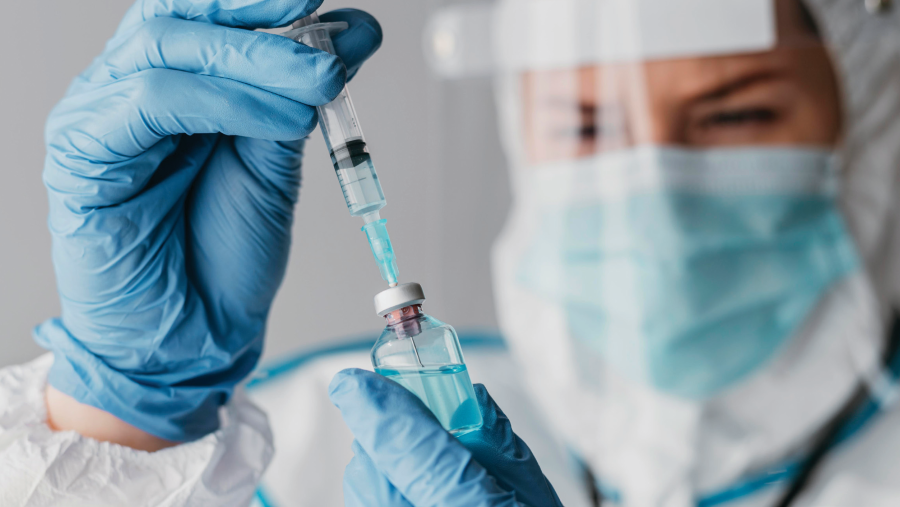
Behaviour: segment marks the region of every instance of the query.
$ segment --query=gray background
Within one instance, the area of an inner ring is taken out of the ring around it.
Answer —
[[[431,77],[422,55],[422,28],[429,13],[444,1],[358,0],[352,2],[327,1],[321,11],[349,5],[372,12],[381,22],[385,33],[384,45],[350,86],[389,203],[381,215],[387,219],[400,264],[401,280],[422,282],[428,297],[426,311],[460,329],[494,328],[495,320],[489,273],[489,246],[501,227],[508,204],[506,173],[497,145],[490,85],[485,79],[443,84]],[[0,148],[3,154],[3,182],[0,193],[0,366],[26,361],[42,352],[31,340],[31,328],[59,311],[46,224],[47,204],[41,177],[44,156],[43,135],[44,120],[69,83],[102,48],[131,2],[119,0],[82,0],[78,2],[52,1],[46,2],[10,2],[5,7],[6,27],[0,33],[3,78],[0,82]],[[300,349],[378,333],[383,324],[373,313],[372,296],[384,288],[357,219],[349,216],[318,130],[308,147],[292,256],[287,276],[273,308],[269,324],[266,359]]]

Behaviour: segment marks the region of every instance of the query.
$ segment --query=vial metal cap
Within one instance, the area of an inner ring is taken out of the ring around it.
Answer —
[[[404,283],[378,293],[374,298],[374,303],[376,312],[379,316],[383,316],[393,311],[412,305],[422,304],[425,300],[424,293],[421,286],[417,283]]]

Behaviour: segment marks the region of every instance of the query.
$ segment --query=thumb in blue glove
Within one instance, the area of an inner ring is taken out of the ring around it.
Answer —
[[[337,374],[330,384],[330,397],[356,438],[353,444],[355,456],[344,472],[345,505],[413,506],[561,506],[560,501],[527,445],[513,431],[509,420],[492,399],[483,385],[475,384],[475,391],[484,420],[483,427],[458,439],[446,432],[428,408],[414,395],[398,384],[372,372],[350,368]]]

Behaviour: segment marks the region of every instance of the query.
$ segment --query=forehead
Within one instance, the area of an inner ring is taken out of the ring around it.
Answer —
[[[649,92],[649,88],[664,88],[667,94],[675,96],[697,96],[719,87],[724,83],[735,83],[762,76],[774,76],[789,77],[802,69],[802,63],[805,52],[778,49],[762,53],[652,61],[599,64],[570,69],[535,70],[523,73],[523,82],[533,99],[535,95],[549,97],[577,93],[584,99],[595,96],[638,93],[641,88]]]

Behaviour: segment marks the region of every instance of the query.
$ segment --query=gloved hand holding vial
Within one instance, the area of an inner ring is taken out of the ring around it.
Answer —
[[[371,358],[376,372],[400,384],[415,394],[434,414],[443,427],[452,434],[459,436],[479,429],[482,425],[482,417],[464,360],[457,334],[452,327],[422,312],[422,307],[425,297],[421,286],[416,283],[407,283],[385,290],[374,297],[376,313],[386,319],[387,325],[372,349]]]

